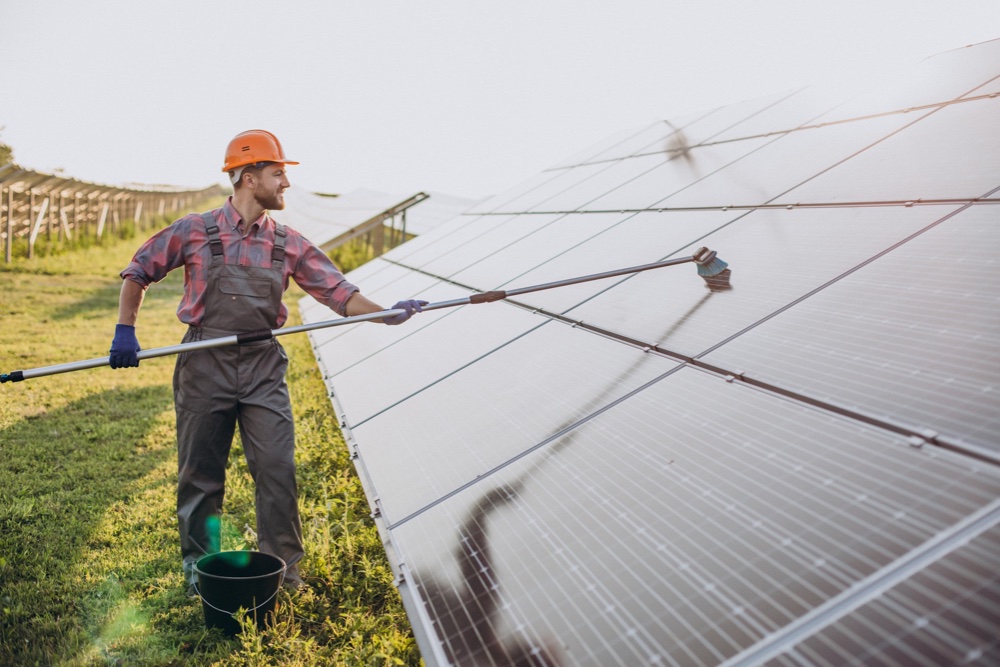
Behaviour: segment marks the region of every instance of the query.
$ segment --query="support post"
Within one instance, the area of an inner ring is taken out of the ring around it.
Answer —
[[[41,228],[41,224],[46,220],[48,209],[49,197],[46,197],[43,201],[34,222],[31,227],[28,244],[28,256],[30,259],[33,255],[33,249]],[[32,192],[32,202],[35,200]]]
[[[12,208],[12,191],[8,187],[7,192],[6,209],[7,213],[6,217],[5,236],[5,263],[11,263],[12,259],[12,238],[13,230],[12,219],[13,215]],[[0,204],[2,204],[3,198],[3,188],[0,184]]]
[[[66,232],[66,239],[69,240],[71,235],[69,229],[68,221],[65,214],[64,201],[64,193],[60,191],[59,196],[58,208],[62,231]],[[61,234],[60,239],[61,241]]]
[[[65,234],[67,242],[72,240],[72,234],[65,209],[60,210],[60,211],[60,218],[62,226],[63,231]]]
[[[104,228],[109,210],[109,203],[105,201],[102,209],[100,215],[99,220],[97,226],[96,237],[98,241],[101,240]]]
[[[33,190],[29,190],[28,203],[28,229],[29,241],[27,251],[27,256],[29,260],[32,256],[33,244],[30,240],[33,234],[34,223],[36,219],[35,208],[35,194]]]
[[[374,257],[379,257],[384,252],[385,234],[385,230],[386,228],[384,222],[372,230],[373,238],[373,249]]]

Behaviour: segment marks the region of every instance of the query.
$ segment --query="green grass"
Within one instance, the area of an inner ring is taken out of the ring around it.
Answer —
[[[300,568],[313,585],[306,593],[279,594],[276,624],[262,633],[252,628],[234,640],[205,627],[200,600],[186,598],[182,580],[175,513],[176,457],[171,383],[173,357],[149,359],[137,369],[98,368],[0,385],[0,665],[415,665],[422,664],[376,532],[305,335],[282,337],[291,360],[288,377],[296,417],[301,511],[307,554]],[[71,252],[50,248],[40,257],[0,265],[0,373],[107,355],[114,328],[121,271],[139,241],[117,238]],[[229,462],[222,549],[253,549],[253,486],[238,439]],[[182,288],[182,275],[178,272],[149,289],[136,331],[144,349],[178,343],[184,330],[174,314]],[[293,314],[289,324],[297,323],[297,291],[285,296]]]
[[[352,271],[376,257],[374,247],[365,236],[360,236],[332,249],[329,253],[330,257],[341,270],[346,273]],[[394,245],[389,243],[392,232],[387,226],[384,231],[386,236],[384,251],[387,252],[398,243]],[[400,243],[413,238],[413,235],[408,234]]]

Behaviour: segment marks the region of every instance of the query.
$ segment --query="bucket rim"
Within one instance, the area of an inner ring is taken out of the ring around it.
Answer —
[[[283,559],[275,555],[259,551],[243,550],[232,550],[228,551],[221,551],[203,555],[194,563],[194,571],[199,575],[220,580],[234,580],[245,581],[272,577],[279,573],[284,574],[287,570],[287,564]],[[239,554],[243,555],[252,554],[257,554],[272,558],[280,563],[281,567],[275,571],[263,574],[251,576],[232,576],[218,575],[202,570],[199,566],[202,561],[209,558],[229,555],[231,554]]]

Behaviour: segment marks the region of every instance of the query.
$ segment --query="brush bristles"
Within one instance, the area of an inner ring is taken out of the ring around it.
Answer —
[[[704,264],[698,264],[697,269],[698,274],[703,277],[711,277],[721,274],[729,265],[724,261],[715,256],[711,260]]]
[[[692,257],[697,265],[697,272],[705,281],[708,287],[713,291],[721,291],[730,289],[729,278],[731,273],[726,262],[718,258],[716,251],[703,247]]]

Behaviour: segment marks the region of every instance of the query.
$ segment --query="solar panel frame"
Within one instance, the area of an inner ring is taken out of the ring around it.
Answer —
[[[623,132],[580,152],[420,239],[416,246],[398,248],[368,274],[375,294],[453,296],[475,290],[517,287],[714,247],[734,268],[732,290],[711,292],[690,267],[677,267],[419,316],[406,327],[342,330],[315,346],[329,387],[427,664],[777,664],[825,663],[862,655],[874,664],[941,659],[987,660],[998,653],[984,620],[1000,603],[995,544],[1000,522],[1000,463],[994,425],[1000,406],[989,390],[1000,377],[994,287],[998,283],[997,164],[997,41],[931,58],[916,73],[838,107],[813,90],[782,94]],[[920,386],[896,383],[894,394],[872,379],[903,363],[925,372],[949,366],[959,410],[948,422],[949,399],[919,402]],[[956,322],[943,338],[885,339],[873,334],[886,327],[931,326]],[[617,375],[621,378],[591,401],[579,398]],[[860,632],[874,624],[889,635],[880,643]],[[937,590],[965,596],[959,609]],[[885,166],[898,168],[898,178],[880,178]]]

